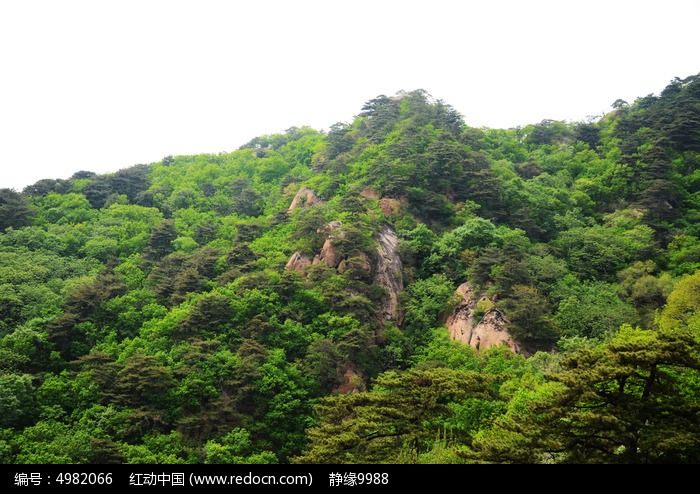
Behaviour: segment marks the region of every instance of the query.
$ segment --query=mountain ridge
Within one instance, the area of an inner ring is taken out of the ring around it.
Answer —
[[[568,123],[548,120],[516,129],[471,129],[453,108],[422,90],[368,100],[352,122],[334,124],[326,134],[304,126],[256,138],[232,153],[177,156],[103,175],[82,171],[67,180],[41,180],[20,192],[0,189],[0,388],[6,398],[0,420],[0,460],[4,463],[358,463],[603,462],[691,463],[700,458],[697,439],[698,303],[695,290],[700,270],[700,171],[700,75],[674,80],[661,93],[622,103],[598,121]],[[478,320],[485,318],[503,338],[489,349]]]

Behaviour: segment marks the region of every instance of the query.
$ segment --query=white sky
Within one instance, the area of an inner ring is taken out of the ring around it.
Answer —
[[[638,97],[658,93],[674,78],[700,73],[700,0],[347,0],[0,0],[0,187],[20,189],[43,178],[67,178],[80,169],[104,174],[141,163],[153,163],[168,155],[229,152],[257,136],[306,125],[322,131],[339,121],[350,122],[365,102],[381,94],[391,96],[402,90],[422,89],[460,111],[468,125],[504,128],[552,119],[576,121],[608,111],[611,103],[620,97],[631,103]]]

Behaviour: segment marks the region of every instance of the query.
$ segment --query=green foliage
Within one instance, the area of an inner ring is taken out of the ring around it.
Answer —
[[[481,367],[476,350],[471,347],[449,339],[448,333],[440,328],[433,329],[433,335],[429,343],[417,349],[412,358],[412,363],[414,367],[427,366],[445,366],[452,369],[463,370],[477,370]]]
[[[496,422],[494,429],[485,433],[474,442],[472,453],[467,455],[480,461],[540,463],[545,462],[568,463],[677,463],[696,462],[699,451],[697,440],[698,430],[696,416],[698,412],[697,390],[699,363],[696,342],[688,332],[640,330],[627,325],[608,343],[595,347],[583,347],[560,362],[564,370],[550,375],[551,385],[542,389],[548,392],[526,400],[524,409],[514,410]],[[530,417],[530,423],[520,422],[524,417]]]
[[[35,398],[34,387],[31,376],[26,374],[21,375],[13,374],[0,374],[0,426],[5,427],[19,427],[30,425],[36,417]]]
[[[23,430],[17,439],[17,446],[18,452],[14,461],[19,464],[62,464],[89,463],[90,457],[90,437],[87,432],[55,420],[45,420]]]
[[[32,224],[32,219],[36,212],[23,196],[11,189],[0,189],[0,232],[4,232],[9,228],[18,228]]]
[[[160,364],[157,357],[138,353],[129,357],[117,371],[115,375],[115,381],[106,393],[111,402],[120,405],[165,411],[170,408],[170,393],[175,384],[172,377],[172,370]]]
[[[544,349],[549,348],[558,337],[557,331],[552,319],[547,302],[535,287],[527,285],[515,285],[508,297],[499,302],[508,318],[508,327],[513,337],[522,342],[530,350]]]
[[[658,323],[661,328],[667,330],[680,330],[686,328],[690,330],[694,335],[696,339],[700,336],[700,316],[697,314],[700,309],[700,270],[692,275],[686,276],[681,279],[668,297],[667,302],[662,311],[659,318]]]
[[[34,202],[40,205],[40,213],[39,222],[43,224],[73,224],[86,223],[95,219],[97,215],[97,211],[92,206],[84,194],[74,193],[59,194],[55,192],[50,192]]]
[[[694,236],[683,234],[679,234],[673,238],[672,242],[668,245],[669,266],[670,270],[676,275],[691,274],[700,268],[700,240]]]
[[[418,280],[413,284],[402,294],[405,313],[405,333],[411,346],[409,352],[430,342],[432,334],[432,329],[442,324],[448,313],[452,309],[454,302],[454,286],[446,276],[438,274],[424,280]]]
[[[624,211],[616,215],[611,216],[606,226],[576,227],[561,233],[555,243],[559,248],[563,249],[570,269],[585,278],[596,279],[613,280],[613,275],[628,266],[632,261],[640,259],[653,244],[653,230],[647,226],[636,224],[637,220],[631,218],[632,212]]]
[[[622,301],[619,287],[602,282],[588,283],[581,284],[574,282],[573,286],[561,287],[561,294],[557,293],[561,298],[554,319],[557,323],[561,336],[581,336],[589,338],[595,338],[603,340],[613,335],[622,324],[633,324],[637,322],[638,316],[633,306]]]
[[[538,124],[532,125],[524,129],[527,134],[526,143],[532,146],[552,145],[556,141],[565,139],[571,132],[565,123],[551,120],[544,120]]]
[[[54,344],[56,348],[65,359],[69,360],[88,352],[91,347],[101,339],[103,331],[109,324],[112,314],[106,310],[106,304],[111,303],[113,298],[124,295],[128,291],[122,279],[111,270],[103,270],[94,280],[87,281],[71,292],[64,305],[64,313],[46,325],[48,340]]]
[[[319,418],[319,424],[309,430],[310,445],[303,455],[291,459],[295,463],[390,463],[397,461],[397,451],[405,450],[415,463],[418,454],[427,451],[431,445],[434,432],[442,421],[452,413],[450,402],[468,397],[479,398],[489,396],[486,376],[473,372],[438,368],[384,373],[376,382],[372,391],[325,398],[316,408]]]
[[[597,121],[569,123],[548,120],[507,130],[468,128],[456,110],[421,90],[370,99],[351,122],[334,124],[326,134],[302,126],[259,137],[230,153],[177,156],[103,175],[81,170],[66,180],[41,180],[22,191],[0,190],[0,461],[4,463],[278,463],[349,462],[692,463],[698,461],[698,292],[700,192],[699,76],[691,76],[630,104],[617,101],[612,112]],[[486,312],[500,321],[524,354],[514,354],[505,346],[477,349],[451,340],[444,323],[456,307],[455,289],[467,281],[476,301],[456,314],[476,325]],[[289,210],[293,197],[304,187],[320,199]]]
[[[267,451],[256,453],[253,452],[253,444],[250,437],[250,433],[244,429],[237,428],[230,431],[218,441],[212,440],[208,441],[204,448],[205,457],[204,464],[269,464],[279,462],[276,456],[273,452]]]
[[[144,434],[142,444],[126,445],[122,448],[124,452],[124,459],[121,463],[136,464],[180,464],[187,463],[187,457],[189,452],[185,444],[185,438],[179,433],[175,431],[168,434]]]
[[[174,221],[170,220],[165,220],[155,225],[151,229],[144,254],[146,259],[156,261],[161,259],[174,250],[173,243],[177,234],[175,228]]]

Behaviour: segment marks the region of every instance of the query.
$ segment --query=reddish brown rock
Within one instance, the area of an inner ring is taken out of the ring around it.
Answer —
[[[301,272],[313,263],[309,257],[298,252],[295,252],[290,258],[285,267],[287,270],[291,270]]]
[[[484,313],[480,320],[476,320],[477,301],[469,284],[465,283],[457,288],[456,293],[460,300],[456,305],[452,313],[447,319],[446,324],[451,339],[467,344],[479,351],[500,344],[506,345],[514,353],[522,353],[520,347],[506,329],[507,322],[504,316],[499,310],[491,308]],[[485,296],[481,298],[487,300]]]
[[[297,192],[290,205],[288,209],[287,213],[290,214],[299,207],[304,207],[313,205],[318,204],[323,202],[312,190],[306,187],[301,187]]]
[[[333,392],[339,394],[353,394],[364,390],[364,381],[355,368],[354,365],[350,364],[344,369],[340,369],[340,373],[342,373],[342,382],[337,387],[333,389]]]
[[[379,200],[380,196],[378,192],[372,188],[365,188],[360,194],[360,196],[370,199]]]
[[[337,268],[340,264],[343,259],[337,251],[334,246],[331,238],[327,238],[324,243],[320,253],[314,257],[312,264],[316,265],[322,262],[326,264],[329,267],[333,268]]]
[[[380,207],[385,217],[388,218],[396,215],[400,212],[402,205],[400,201],[396,199],[390,198],[382,198],[379,202]]]

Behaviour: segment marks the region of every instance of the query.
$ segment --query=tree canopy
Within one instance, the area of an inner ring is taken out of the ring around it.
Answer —
[[[0,189],[0,460],[4,463],[697,463],[700,459],[700,316],[700,171],[700,77],[673,80],[661,93],[615,104],[612,112],[593,122],[545,121],[510,129],[470,128],[451,106],[422,90],[379,96],[365,103],[352,121],[334,123],[326,133],[303,126],[256,138],[233,152],[179,156],[102,175],[80,170],[67,180],[42,180],[20,191]],[[496,321],[504,344],[462,343]],[[450,334],[447,322],[457,320],[463,334]]]

